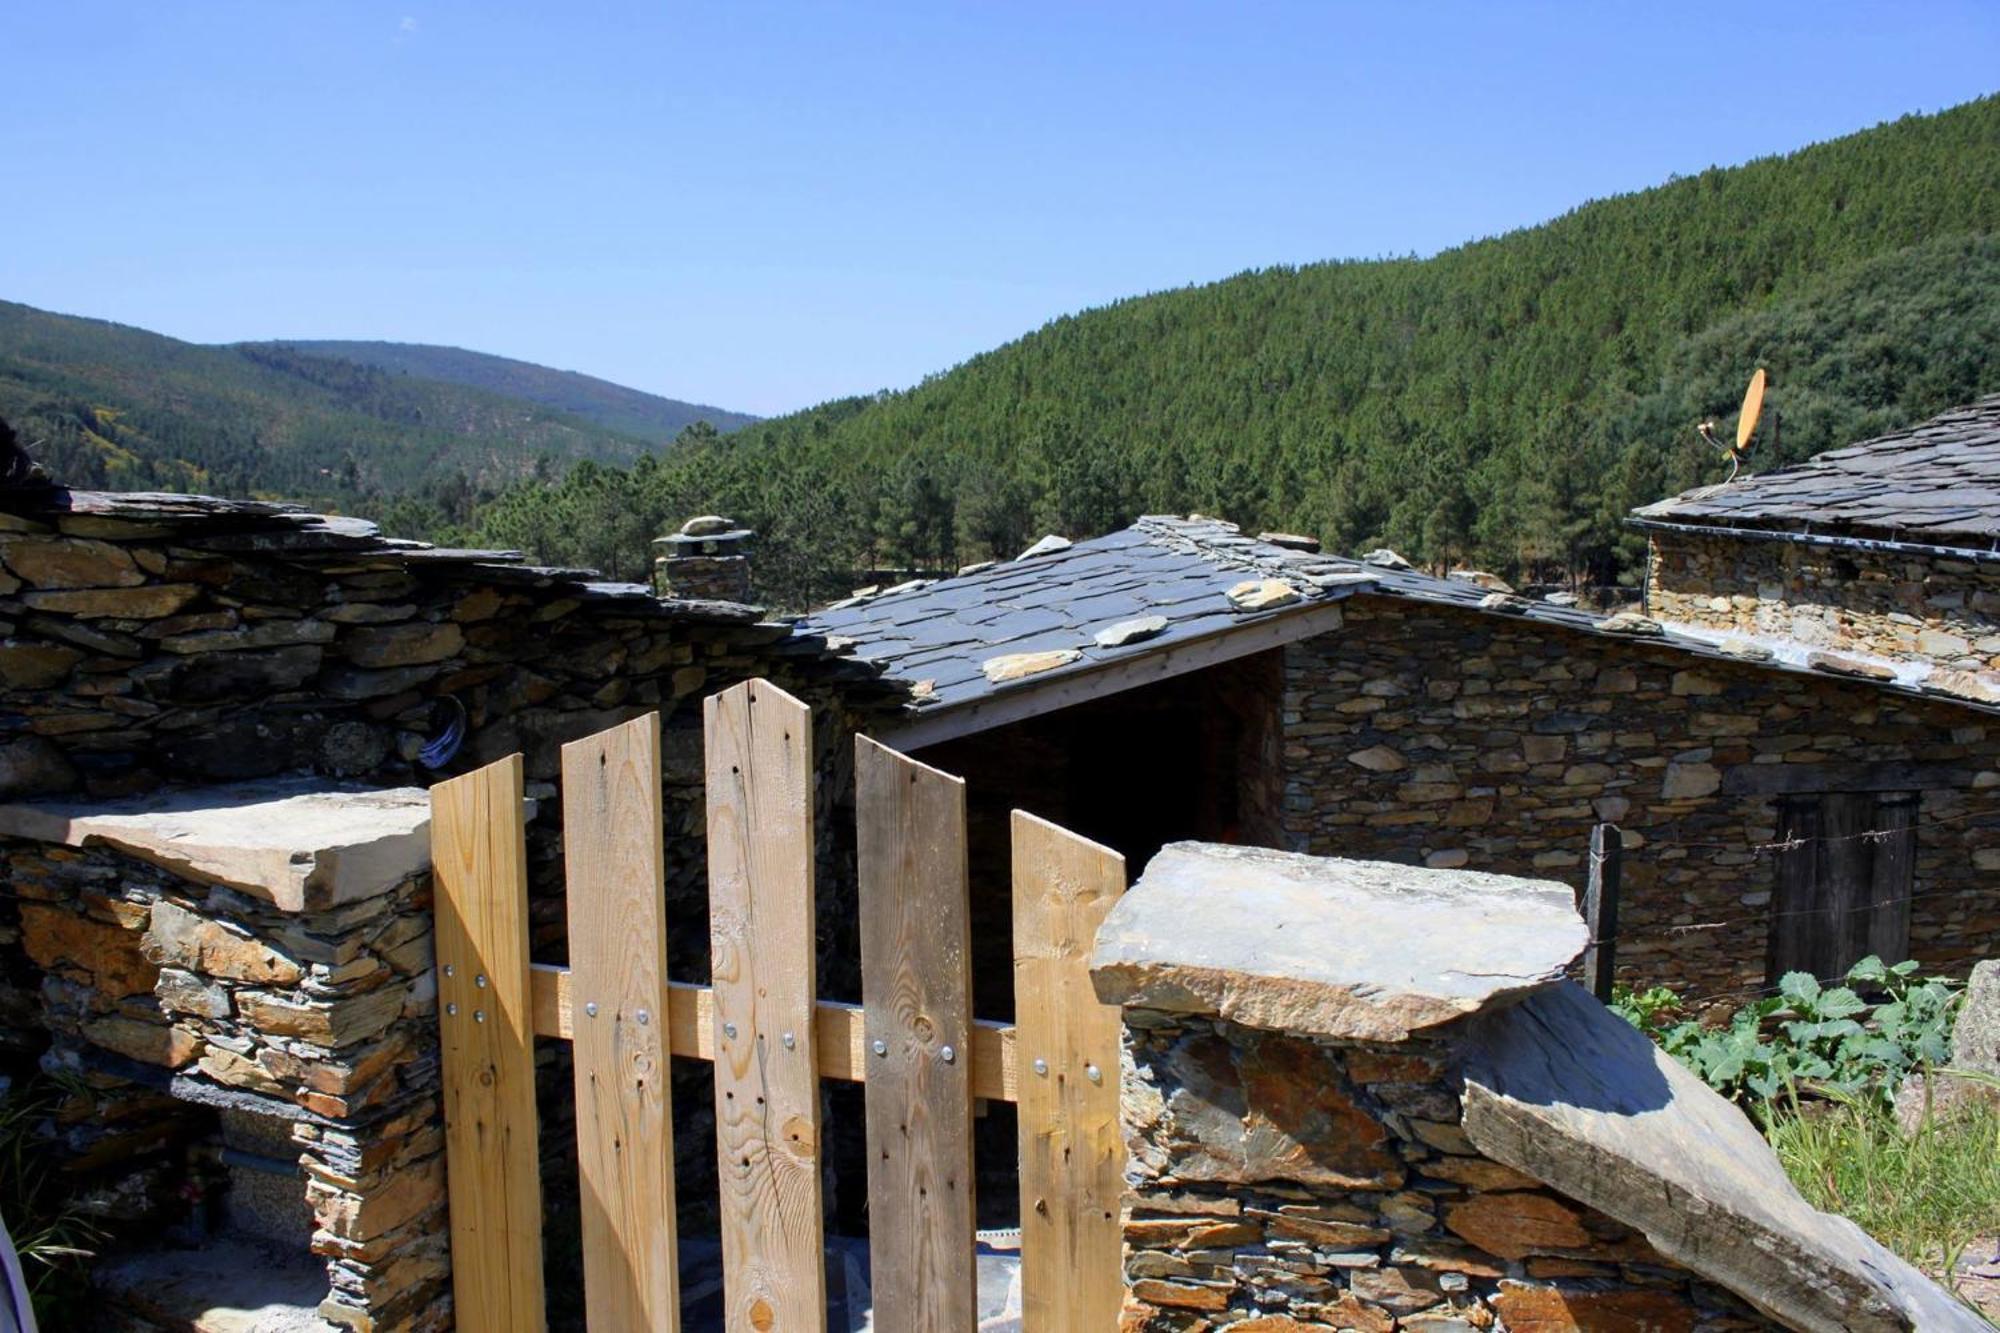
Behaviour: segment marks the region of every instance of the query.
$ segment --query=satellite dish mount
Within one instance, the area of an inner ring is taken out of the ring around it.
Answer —
[[[1715,435],[1715,421],[1704,421],[1697,426],[1697,433],[1704,442],[1720,451],[1730,464],[1730,473],[1724,484],[1736,478],[1742,461],[1746,457],[1761,417],[1767,381],[1766,371],[1760,367],[1753,373],[1744,397],[1737,424],[1735,445],[1731,446]],[[1775,445],[1776,417],[1774,412],[1772,434]]]

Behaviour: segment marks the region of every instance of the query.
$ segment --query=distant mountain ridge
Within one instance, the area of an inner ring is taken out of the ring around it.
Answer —
[[[190,490],[233,496],[279,498],[375,517],[406,531],[434,531],[468,518],[476,502],[515,482],[553,482],[581,462],[626,466],[666,451],[685,428],[705,420],[722,432],[753,419],[745,415],[664,399],[585,376],[455,349],[388,344],[190,343],[130,326],[0,301],[0,415],[56,480],[77,487]],[[370,359],[335,355],[333,346],[352,346]]]
[[[759,420],[753,415],[662,397],[574,371],[559,370],[526,361],[449,346],[378,341],[314,340],[281,340],[275,343],[243,343],[239,347],[283,346],[308,355],[325,356],[401,374],[474,388],[534,402],[630,435],[666,442],[697,421],[706,421],[723,434]]]

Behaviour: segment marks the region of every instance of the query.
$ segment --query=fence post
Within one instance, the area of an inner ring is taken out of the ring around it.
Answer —
[[[438,1004],[445,1112],[452,1271],[457,1327],[503,1333],[528,1333],[545,1328],[540,1184],[531,1004],[522,758],[518,754],[431,788]]]
[[[726,1325],[729,1333],[793,1333],[827,1327],[820,1165],[820,1094],[816,1052],[816,985],[813,798],[814,782],[810,709],[767,682],[756,679],[709,697],[704,704],[707,823],[714,1014],[714,1060]]]
[[[679,1328],[669,1033],[659,713],[654,712],[562,747],[563,817],[584,1283],[589,1329],[618,1333],[641,1329],[669,1333]]]
[[[1583,914],[1586,921],[1589,941],[1583,956],[1584,982],[1599,1000],[1608,1003],[1612,997],[1621,877],[1622,835],[1616,824],[1597,824],[1591,831],[1588,877],[1583,899]]]
[[[1019,1076],[1019,1141],[1022,1241],[1022,1327],[1025,1333],[1059,1333],[1116,1328],[1123,1294],[1121,1210],[1125,1156],[1119,1106],[1121,1015],[1118,1006],[1099,1003],[1089,976],[1089,960],[1099,926],[1127,884],[1122,856],[1018,809],[1012,819],[1016,1060],[1028,1066]]]
[[[863,1000],[870,1043],[865,1083],[871,1278],[875,1327],[917,1333],[963,1333],[977,1323],[971,1074],[970,928],[964,782],[857,736],[855,762]]]

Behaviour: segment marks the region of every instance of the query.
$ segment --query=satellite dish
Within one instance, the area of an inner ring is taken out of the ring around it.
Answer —
[[[1766,371],[1760,367],[1753,373],[1744,398],[1737,427],[1737,441],[1734,453],[1740,455],[1746,450],[1754,434],[1761,414],[1766,384]]]

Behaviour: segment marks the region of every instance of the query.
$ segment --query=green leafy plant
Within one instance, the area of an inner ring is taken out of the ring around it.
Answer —
[[[1808,972],[1790,972],[1780,980],[1778,994],[1746,1002],[1724,1026],[1710,1026],[1689,1015],[1681,999],[1668,987],[1617,991],[1611,1006],[1719,1092],[1740,1102],[1768,1124],[1774,1103],[1794,1104],[1802,1093],[1876,1103],[1886,1111],[1903,1079],[1913,1070],[1945,1063],[1958,989],[1944,979],[1920,977],[1915,961],[1887,965],[1872,955],[1854,964],[1841,985],[1824,986]]]

